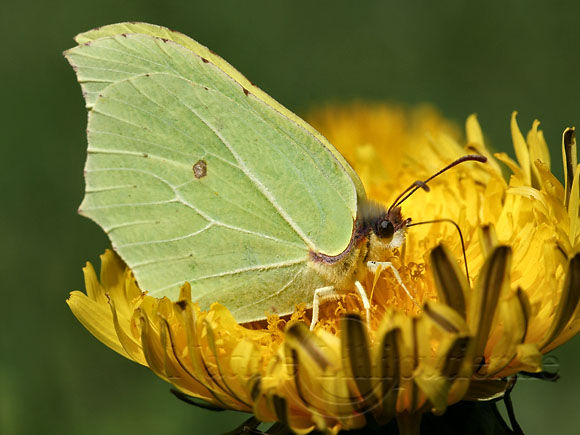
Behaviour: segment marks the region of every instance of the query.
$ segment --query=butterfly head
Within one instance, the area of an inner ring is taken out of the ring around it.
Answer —
[[[375,236],[383,242],[387,244],[389,249],[400,247],[403,244],[407,225],[411,220],[410,218],[404,219],[401,213],[401,207],[394,207],[386,212],[386,213],[375,220],[372,230]]]
[[[391,249],[399,247],[403,244],[407,225],[412,220],[403,218],[400,207],[391,207],[389,210],[382,205],[371,201],[366,201],[360,208],[360,213],[359,218],[361,223],[359,231],[370,239],[371,245],[375,246],[380,246],[385,249]]]

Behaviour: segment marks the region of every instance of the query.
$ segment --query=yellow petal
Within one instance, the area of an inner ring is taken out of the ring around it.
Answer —
[[[580,254],[576,254],[569,262],[568,270],[559,303],[550,328],[547,332],[543,340],[539,345],[540,349],[551,343],[564,329],[573,317],[576,310],[580,303]]]
[[[341,318],[341,351],[342,365],[346,372],[347,376],[351,378],[354,382],[352,389],[354,393],[352,399],[353,405],[358,411],[363,413],[373,408],[378,401],[373,390],[371,364],[370,348],[367,330],[367,325],[358,314],[347,314]]]
[[[542,367],[542,355],[538,348],[535,344],[527,343],[529,344],[522,344],[518,346],[516,358],[520,363],[519,367],[521,371],[536,372],[541,371]]]
[[[498,246],[492,252],[484,265],[476,283],[473,294],[468,306],[468,322],[470,329],[475,335],[474,346],[473,350],[475,359],[482,359],[487,340],[495,313],[499,298],[501,293],[509,290],[509,277],[511,265],[511,251],[508,247],[502,246]]]
[[[128,353],[125,351],[118,338],[113,323],[113,319],[111,311],[107,305],[101,304],[90,299],[84,294],[78,291],[72,291],[66,302],[75,316],[88,331],[104,344],[126,358],[130,358]]]
[[[375,384],[374,389],[377,393],[380,404],[380,412],[376,413],[375,417],[385,423],[391,420],[396,414],[397,391],[400,380],[400,358],[399,345],[401,338],[401,334],[400,329],[395,327],[393,323],[387,321],[383,324],[382,329],[378,334],[381,338],[377,347],[376,345],[373,358],[374,362],[374,375]]]
[[[465,319],[466,311],[465,295],[468,291],[467,283],[459,269],[450,252],[442,245],[440,245],[431,252],[431,265],[433,269],[433,274],[440,301],[450,306],[460,315]]]
[[[479,370],[479,373],[493,377],[513,361],[516,356],[518,347],[524,340],[526,334],[528,318],[527,305],[524,299],[523,293],[516,291],[507,297],[500,300],[493,327],[495,331],[495,336],[489,338],[485,352],[486,358],[486,365]]]
[[[531,177],[530,156],[527,144],[518,126],[516,118],[518,112],[514,111],[512,114],[510,126],[511,126],[511,132],[516,156],[518,160],[520,166],[523,172],[524,177],[524,181],[527,185],[531,186]]]
[[[90,299],[96,302],[103,303],[107,301],[106,291],[101,285],[97,278],[96,273],[91,263],[87,262],[83,270],[85,285],[86,293],[89,298]]]
[[[479,123],[475,114],[468,115],[466,122],[466,128],[467,142],[470,142],[479,144],[484,145],[484,140],[482,131]]]
[[[104,254],[101,255],[101,271],[100,280],[103,286],[108,289],[110,294],[112,289],[118,288],[123,286],[125,266],[123,262],[117,254],[112,249],[107,249]]]
[[[570,195],[570,199],[568,207],[569,221],[570,221],[569,236],[570,243],[574,246],[576,245],[576,239],[579,233],[580,227],[580,221],[579,217],[580,209],[580,165],[577,165],[574,170],[573,180]]]
[[[550,163],[550,157],[541,131],[538,131],[539,121],[537,120],[533,120],[532,129],[527,133],[526,141],[528,145],[532,179],[532,186],[539,188],[542,186],[538,171],[535,165],[536,160],[541,162],[549,167]]]

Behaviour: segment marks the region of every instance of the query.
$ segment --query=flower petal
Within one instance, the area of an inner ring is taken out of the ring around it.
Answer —
[[[433,407],[433,412],[441,414],[447,408],[449,391],[453,382],[459,374],[467,354],[468,347],[471,337],[467,336],[457,336],[450,344],[445,353],[441,355],[436,365],[426,365],[422,367],[422,370],[416,373],[415,380],[419,387],[427,396]]]
[[[530,161],[533,162],[539,160],[547,166],[549,171],[550,165],[550,156],[548,148],[542,131],[538,129],[540,122],[535,119],[532,125],[532,129],[528,133],[526,139],[529,146],[530,156]]]
[[[570,260],[566,277],[556,312],[549,330],[546,334],[543,340],[538,346],[543,352],[545,347],[549,346],[557,336],[561,333],[572,318],[580,303],[580,252]]]
[[[580,165],[578,165],[574,168],[573,177],[570,194],[570,200],[568,205],[569,223],[569,238],[570,242],[574,247],[576,244],[576,239],[580,231],[580,221],[579,217],[580,209]]]
[[[131,330],[127,331],[125,328],[130,325],[130,320],[127,318],[123,318],[119,316],[116,308],[114,298],[109,298],[109,304],[112,315],[112,322],[117,336],[125,351],[131,359],[143,365],[147,365],[146,357],[143,354],[142,344],[138,338],[133,337]]]
[[[441,244],[431,251],[431,263],[435,283],[440,301],[450,306],[465,319],[466,311],[465,295],[468,291],[468,287],[465,279],[463,275],[460,271],[449,250]]]
[[[385,423],[389,421],[396,415],[397,392],[400,379],[400,362],[399,343],[401,339],[401,334],[400,329],[396,327],[390,322],[384,324],[383,329],[379,332],[380,340],[378,346],[375,346],[374,361],[374,366],[376,389],[380,402],[380,411],[375,415],[378,420]]]
[[[485,352],[487,363],[479,372],[491,377],[500,377],[499,373],[514,361],[518,352],[518,348],[524,341],[526,335],[529,318],[529,302],[526,295],[519,287],[517,291],[513,292],[508,296],[500,299],[497,312],[493,324],[494,334],[488,338]],[[517,364],[521,362],[516,359]]]
[[[467,141],[466,149],[475,151],[478,154],[486,156],[488,159],[487,163],[492,169],[494,173],[501,174],[501,169],[496,161],[490,157],[493,157],[486,147],[483,134],[479,123],[475,114],[468,115],[465,126]]]
[[[488,257],[493,248],[498,245],[498,240],[495,227],[491,224],[481,226],[479,232],[478,232],[480,248],[481,248],[485,257]]]
[[[339,342],[338,338],[323,331],[311,332],[303,322],[296,322],[286,330],[286,354],[290,356],[290,362],[297,392],[300,398],[314,415],[316,424],[321,429],[333,426],[332,422],[338,420],[344,428],[361,427],[366,420],[363,415],[355,413],[351,397],[351,389],[348,384],[353,381],[342,369],[340,362]]]
[[[101,342],[126,358],[131,359],[129,355],[122,346],[119,340],[113,325],[113,319],[111,311],[109,307],[103,304],[94,301],[84,294],[79,291],[72,291],[66,302],[75,316],[86,329]]]
[[[517,113],[515,110],[512,114],[510,126],[516,156],[524,176],[524,181],[527,185],[531,185],[531,177],[530,156],[527,144],[520,130],[516,119]]]
[[[345,314],[341,320],[341,348],[342,364],[348,376],[353,380],[356,387],[352,398],[354,407],[360,412],[364,412],[372,408],[377,401],[373,391],[369,341],[367,331],[367,325],[358,314]]]
[[[483,266],[475,286],[474,291],[468,306],[468,314],[467,318],[470,329],[475,335],[473,351],[473,355],[476,360],[484,364],[484,351],[498,303],[499,295],[509,289],[510,282],[509,277],[511,262],[511,248],[504,246],[498,246],[493,250]]]
[[[100,256],[101,262],[101,268],[100,281],[103,287],[109,290],[110,293],[112,289],[122,287],[124,284],[124,277],[125,267],[124,263],[116,253],[112,249],[108,249]]]

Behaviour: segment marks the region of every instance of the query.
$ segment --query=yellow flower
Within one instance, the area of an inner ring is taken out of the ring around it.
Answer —
[[[536,121],[524,140],[513,115],[510,125],[518,163],[503,154],[490,155],[475,115],[466,120],[467,143],[460,147],[458,130],[428,107],[409,112],[394,107],[360,105],[331,107],[312,113],[309,120],[333,142],[361,176],[369,197],[388,205],[410,182],[427,177],[466,152],[487,155],[489,164],[463,164],[432,182],[430,192],[419,192],[403,204],[403,214],[415,222],[451,218],[461,229],[465,243],[469,280],[464,272],[463,253],[457,230],[449,221],[409,227],[406,243],[390,257],[421,309],[406,295],[390,272],[369,275],[364,283],[371,299],[370,329],[362,319],[364,311],[355,291],[321,306],[320,321],[312,333],[308,327],[310,312],[300,305],[289,319],[270,316],[267,321],[239,326],[226,308],[216,303],[206,312],[192,302],[188,283],[183,286],[178,302],[151,297],[139,289],[130,271],[113,251],[107,251],[102,257],[100,280],[89,263],[85,268],[86,294],[74,291],[67,302],[78,320],[96,337],[118,353],[148,367],[184,394],[218,407],[252,412],[260,421],[281,421],[299,434],[316,429],[332,432],[365,426],[369,415],[381,423],[398,417],[402,428],[417,427],[421,412],[443,413],[448,405],[467,399],[485,399],[501,395],[513,382],[514,373],[542,371],[541,356],[572,337],[580,330],[579,180],[574,131],[568,128],[563,135],[565,186],[551,174],[548,148]],[[508,182],[503,178],[500,161],[512,171]]]

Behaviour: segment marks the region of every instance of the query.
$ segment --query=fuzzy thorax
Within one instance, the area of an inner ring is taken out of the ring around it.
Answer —
[[[346,291],[352,288],[355,280],[362,280],[367,272],[366,262],[371,261],[386,261],[390,251],[401,246],[405,240],[406,226],[409,221],[402,219],[400,207],[394,207],[389,211],[382,205],[368,200],[359,205],[359,213],[351,241],[343,253],[333,257],[318,253],[310,253],[310,264],[325,281],[327,285],[333,285],[337,291]]]

